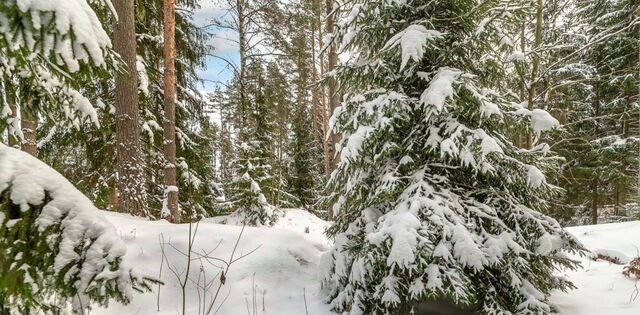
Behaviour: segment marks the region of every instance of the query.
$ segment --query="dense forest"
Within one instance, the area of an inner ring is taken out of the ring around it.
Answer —
[[[255,297],[256,283],[250,283],[254,301],[224,303],[219,293],[234,262],[254,251],[235,252],[241,239],[255,240],[289,225],[313,235],[322,226],[317,258],[294,258],[317,267],[318,305],[310,308],[316,314],[546,314],[558,311],[548,297],[577,287],[561,273],[579,268],[582,257],[624,265],[626,274],[640,279],[640,259],[625,258],[612,250],[598,251],[568,228],[606,223],[631,224],[640,218],[640,0],[252,0],[3,0],[0,9],[0,248],[0,314],[65,314],[135,302],[136,293],[157,292],[157,312],[168,272],[174,274],[182,293],[180,314],[212,314],[223,306],[223,314],[289,314],[287,309],[269,309]],[[161,274],[136,271],[118,216],[108,212],[125,213],[139,221],[167,225],[138,247],[149,250]],[[229,261],[193,247],[202,222],[201,239],[220,233],[239,234],[235,247],[228,243]],[[189,274],[212,260],[222,264],[214,278]],[[230,80],[201,76],[214,61]],[[425,301],[448,301],[457,311],[438,311]],[[174,226],[187,235],[186,248],[174,245],[166,234],[180,240]],[[188,287],[197,288],[197,312],[188,305]],[[223,34],[234,50],[230,55],[216,45]],[[185,255],[184,271],[169,262]],[[215,7],[217,14],[208,17],[202,7]],[[242,227],[232,232],[222,225]],[[308,292],[302,291],[306,310]]]

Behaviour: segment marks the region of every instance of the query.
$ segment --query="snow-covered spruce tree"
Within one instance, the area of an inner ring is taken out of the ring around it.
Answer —
[[[231,214],[232,223],[246,224],[255,226],[268,225],[274,224],[278,218],[278,213],[277,208],[270,204],[264,189],[271,178],[268,174],[268,168],[263,164],[264,160],[259,156],[264,150],[254,141],[242,142],[236,149],[236,158],[233,163],[234,167],[235,177],[225,186],[225,208],[235,211]]]
[[[271,173],[272,169],[270,162],[273,160],[270,148],[273,140],[273,112],[267,102],[264,92],[265,80],[263,67],[259,60],[253,60],[247,67],[247,79],[245,83],[248,101],[248,106],[245,111],[239,112],[238,145],[234,162],[234,170],[235,176],[225,189],[227,207],[233,211],[231,218],[241,223],[251,225],[268,225],[273,224],[277,221],[280,211],[271,203],[272,197],[277,188],[275,180]]]
[[[347,94],[332,119],[333,131],[340,134],[340,161],[328,184],[336,223],[328,231],[335,239],[334,247],[322,260],[322,285],[335,311],[351,314],[404,314],[420,303],[434,299],[444,299],[485,314],[547,314],[553,312],[545,297],[554,289],[565,290],[573,287],[569,281],[553,274],[558,268],[575,268],[578,263],[566,256],[566,252],[583,252],[582,246],[553,219],[541,214],[556,189],[545,181],[544,172],[554,165],[554,158],[543,143],[529,150],[516,148],[504,131],[519,124],[537,134],[558,124],[546,111],[523,109],[505,84],[502,63],[512,41],[502,32],[519,23],[519,8],[508,1],[483,1],[447,0],[426,1],[356,0],[349,9],[342,7],[343,17],[334,40],[340,41],[341,50],[351,52],[354,60],[336,68],[335,75],[340,86]]]

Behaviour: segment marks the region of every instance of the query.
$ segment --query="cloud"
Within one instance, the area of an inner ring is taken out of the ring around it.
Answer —
[[[210,25],[213,20],[228,20],[232,18],[228,10],[229,8],[228,4],[226,0],[204,0],[200,2],[201,8],[194,12],[193,19],[195,24],[202,27]],[[214,53],[218,55],[222,54],[226,54],[238,51],[238,34],[236,31],[219,28],[212,26],[207,28],[207,32],[213,35],[207,43],[214,49]]]
[[[196,25],[202,26],[206,25],[210,23],[212,19],[216,19],[224,17],[228,12],[228,5],[226,1],[220,0],[202,0],[200,3],[200,9],[196,10],[193,17]]]
[[[219,31],[212,32],[213,37],[210,39],[209,43],[214,49],[213,53],[217,55],[235,52],[239,50],[238,44],[238,40],[239,36],[237,32],[232,30],[221,30]]]

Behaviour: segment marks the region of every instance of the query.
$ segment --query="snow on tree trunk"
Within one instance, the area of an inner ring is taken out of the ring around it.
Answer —
[[[75,310],[88,307],[92,302],[104,305],[111,299],[127,304],[131,299],[133,290],[148,290],[152,281],[135,273],[123,259],[126,249],[113,226],[106,221],[91,202],[61,175],[27,153],[0,144],[0,236],[0,313],[11,312],[27,313],[40,310],[52,314],[59,308],[64,308],[71,304]]]
[[[321,267],[322,285],[335,311],[347,314],[392,314],[430,300],[444,299],[485,314],[548,314],[552,311],[545,297],[554,289],[566,290],[573,287],[570,282],[553,274],[560,268],[575,268],[578,263],[566,257],[566,252],[582,252],[582,246],[553,219],[542,214],[557,189],[546,182],[543,172],[553,170],[554,158],[546,144],[534,144],[533,149],[520,149],[509,141],[505,131],[518,127],[539,132],[557,126],[557,121],[541,110],[530,111],[521,107],[516,95],[504,81],[506,76],[502,63],[514,49],[504,37],[517,33],[522,8],[514,1],[512,6],[500,1],[372,1],[356,0],[339,9],[344,18],[336,24],[341,50],[351,52],[354,60],[336,67],[338,86],[349,93],[332,118],[333,133],[340,134],[340,161],[332,175],[329,186],[335,222],[328,232],[335,238],[334,249],[323,256]]]

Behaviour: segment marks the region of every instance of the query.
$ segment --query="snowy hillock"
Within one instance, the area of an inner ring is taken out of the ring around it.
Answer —
[[[291,315],[305,314],[305,300],[309,314],[331,314],[318,292],[317,266],[322,252],[328,250],[330,244],[324,236],[323,231],[327,223],[303,210],[288,209],[274,227],[245,227],[243,232],[241,226],[216,224],[224,218],[205,219],[199,224],[193,247],[194,252],[210,251],[216,248],[210,255],[228,262],[240,233],[242,232],[234,258],[246,256],[233,264],[226,275],[226,284],[222,287],[218,301],[209,314],[213,314],[220,307],[217,314],[247,314],[249,309],[253,315],[254,305],[258,314]],[[162,262],[163,268],[160,279],[166,284],[159,289],[159,313],[157,288],[151,293],[139,294],[132,305],[112,305],[107,309],[96,309],[91,313],[109,315],[116,314],[181,314],[182,303],[179,282],[168,266],[179,272],[185,271],[186,259],[178,250],[185,252],[188,245],[189,224],[174,225],[164,221],[149,221],[122,214],[113,213],[104,211],[104,215],[120,230],[121,238],[127,243],[127,256],[142,271],[158,276]],[[204,293],[200,289],[201,299],[195,284],[191,282],[187,288],[187,301],[186,314],[202,314],[202,309],[207,308],[219,281],[219,268],[203,260],[193,260],[191,272],[191,279],[215,279],[213,289],[208,292],[206,307],[202,307]],[[164,238],[166,259],[162,260],[161,234]],[[304,233],[308,226],[310,233]],[[219,266],[223,264],[213,262]]]

